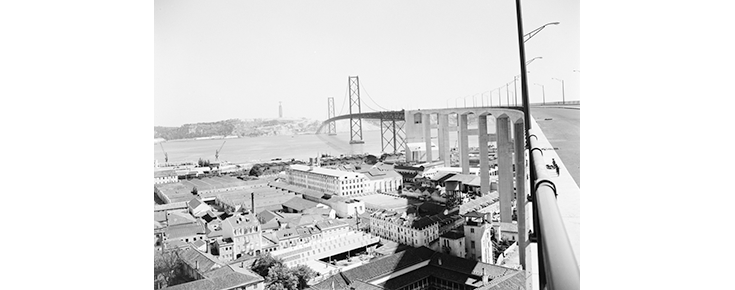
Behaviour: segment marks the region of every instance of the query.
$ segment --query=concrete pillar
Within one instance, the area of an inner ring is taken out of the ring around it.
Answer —
[[[504,116],[496,119],[497,150],[498,160],[498,189],[499,193],[501,222],[512,222],[511,202],[514,194],[513,189],[512,153],[511,150],[512,144],[510,138],[510,122],[508,116]]]
[[[443,152],[446,148],[446,144],[445,144],[443,139],[442,138],[443,132],[444,132],[446,128],[443,128],[441,124],[441,114],[437,114],[437,136],[438,154],[437,159],[442,161],[444,160],[444,156]]]
[[[438,116],[439,130],[439,134],[440,144],[443,144],[443,150],[441,147],[439,155],[444,162],[444,167],[451,167],[450,153],[451,145],[449,139],[449,132],[450,130],[449,125],[449,121],[448,123],[449,118],[448,114],[439,114]]]
[[[489,137],[487,133],[487,115],[479,115],[478,118],[478,141],[480,166],[481,190],[481,195],[487,195],[490,189],[489,178],[489,170],[488,147],[488,142]]]
[[[468,129],[467,127],[468,123],[468,119],[466,114],[458,114],[459,122],[458,136],[459,146],[459,152],[460,166],[463,174],[469,174],[469,156],[468,133]]]
[[[525,132],[524,123],[522,118],[519,118],[514,124],[515,161],[516,177],[516,203],[519,240],[519,257],[521,266],[526,270],[525,255],[526,257],[525,249],[527,245],[527,227],[525,223],[526,192],[526,167]]]
[[[433,161],[432,155],[431,138],[431,114],[424,114],[422,115],[422,119],[424,134],[423,133],[426,150],[426,162],[430,162]]]

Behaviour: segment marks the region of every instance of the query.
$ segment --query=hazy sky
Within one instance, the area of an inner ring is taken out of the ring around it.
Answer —
[[[154,17],[154,124],[158,126],[179,126],[186,123],[207,122],[235,118],[272,118],[278,116],[278,101],[283,102],[284,118],[304,117],[322,120],[327,117],[327,97],[335,97],[337,114],[348,110],[345,100],[349,76],[359,75],[364,112],[379,108],[373,101],[388,109],[445,107],[463,104],[465,95],[469,106],[473,96],[502,86],[502,98],[505,103],[505,84],[519,73],[515,10],[515,0],[472,1],[223,1],[156,0]],[[579,22],[579,0],[525,0],[523,4],[524,30],[528,32],[546,23],[557,21],[562,24],[547,27],[526,43],[526,60],[543,56],[528,66],[530,102],[541,102],[542,92],[537,83],[545,85],[547,102],[562,99],[561,83],[551,78],[564,79],[566,100],[579,100]],[[498,90],[491,93],[496,104]]]

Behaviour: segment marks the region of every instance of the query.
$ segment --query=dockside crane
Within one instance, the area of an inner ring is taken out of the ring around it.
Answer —
[[[160,143],[159,141],[159,145],[161,146],[163,153],[164,151],[165,157],[165,162],[168,163],[168,155],[164,148],[161,141]]]
[[[215,156],[215,160],[218,161],[218,157],[221,150],[226,142],[226,139],[218,150],[216,150]]]

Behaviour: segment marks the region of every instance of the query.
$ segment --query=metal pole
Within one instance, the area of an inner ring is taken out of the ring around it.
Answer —
[[[508,85],[510,84],[506,83],[506,89],[507,101],[506,105],[509,106],[509,92]]]
[[[543,102],[544,106],[545,104],[545,88],[543,84],[542,86]]]
[[[517,107],[517,78],[518,77],[514,76],[514,96],[515,100],[514,102],[516,103],[514,103]]]
[[[564,80],[562,80],[562,84],[563,98],[563,102],[561,103],[565,104],[565,89]]]
[[[521,80],[523,104],[523,108],[526,133],[526,149],[530,149],[530,137],[531,123],[530,108],[528,100],[527,87],[527,82],[525,56],[525,51],[523,30],[521,6],[520,0],[516,0],[517,28],[519,49],[520,63]],[[536,194],[535,186],[531,186],[531,193],[534,210],[534,232],[537,236],[539,235],[537,219],[538,216]],[[539,255],[539,288],[544,289],[546,285],[546,280],[543,274],[545,270],[543,264],[543,255]],[[530,170],[530,179],[533,184],[536,180],[536,175],[534,170]],[[529,164],[535,164],[534,161],[533,154],[529,154]],[[538,247],[542,247],[542,243],[539,243]],[[537,239],[537,241],[541,241],[542,239]]]

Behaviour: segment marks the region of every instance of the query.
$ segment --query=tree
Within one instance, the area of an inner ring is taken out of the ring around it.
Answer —
[[[154,288],[156,289],[188,282],[193,280],[192,278],[187,276],[183,270],[184,264],[177,251],[165,252],[160,252],[156,251],[154,258]]]
[[[450,210],[460,205],[461,204],[461,200],[457,197],[457,194],[448,194],[446,198],[446,205],[447,209],[451,209]]]
[[[312,269],[305,265],[300,265],[298,266],[292,270],[293,274],[297,277],[298,282],[297,287],[298,285],[298,289],[304,289],[308,286],[307,283],[310,280],[316,275],[316,272],[312,270]]]
[[[287,267],[281,264],[282,265],[276,265],[270,268],[267,275],[266,280],[268,284],[267,289],[279,289],[298,290],[299,279],[294,273],[294,272]]]
[[[198,194],[198,190],[196,186],[195,185],[192,189],[191,193],[194,195],[197,195]]]
[[[268,253],[260,254],[256,259],[252,267],[252,270],[257,273],[261,276],[266,277],[269,275],[269,268],[276,266],[283,266],[282,260],[273,257]]]
[[[250,176],[258,176],[262,175],[263,171],[262,167],[258,164],[255,164],[251,169],[249,173]]]
[[[365,163],[369,165],[373,165],[377,163],[378,162],[378,158],[376,156],[372,155],[367,155],[364,160]]]

